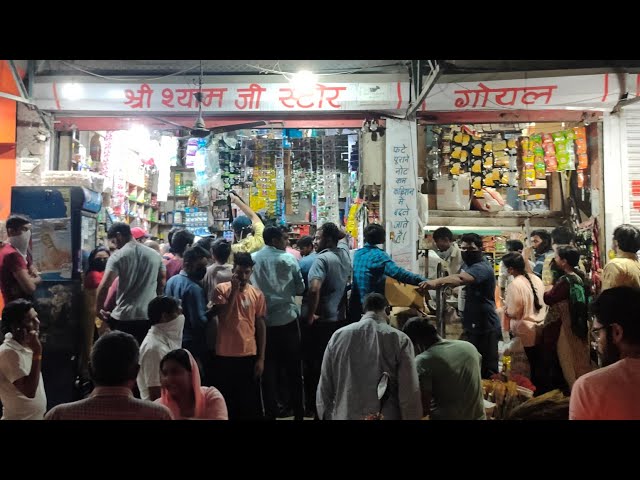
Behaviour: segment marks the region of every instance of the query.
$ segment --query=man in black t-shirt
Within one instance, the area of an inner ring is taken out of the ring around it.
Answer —
[[[498,340],[501,330],[500,322],[496,312],[495,299],[495,288],[496,284],[494,268],[484,257],[482,250],[483,244],[480,236],[474,233],[462,235],[461,244],[462,257],[464,264],[460,273],[435,280],[423,282],[420,286],[420,290],[435,289],[441,286],[449,286],[453,287],[464,286],[466,295],[463,319],[463,326],[466,339],[473,344],[482,356],[482,378],[488,378],[493,374],[498,372]]]

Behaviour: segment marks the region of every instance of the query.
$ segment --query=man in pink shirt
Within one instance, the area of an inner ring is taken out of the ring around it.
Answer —
[[[139,369],[139,345],[133,336],[125,332],[115,331],[106,334],[99,338],[92,348],[90,365],[92,378],[96,386],[89,397],[78,401],[58,405],[46,414],[45,420],[172,420],[170,412],[165,406],[148,401],[134,398],[132,390],[136,383],[136,379]]]
[[[594,301],[592,308],[595,318],[591,332],[596,344],[602,368],[579,377],[571,392],[569,418],[573,420],[640,420],[640,323],[637,318],[637,313],[640,309],[640,290],[629,287],[617,287],[605,291]]]

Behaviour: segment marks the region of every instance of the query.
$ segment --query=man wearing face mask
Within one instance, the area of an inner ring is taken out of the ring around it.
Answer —
[[[31,259],[28,250],[31,234],[31,223],[27,218],[17,215],[11,215],[6,222],[8,241],[0,247],[0,285],[5,305],[14,300],[21,298],[31,298],[41,280],[38,274],[31,264]]]
[[[163,357],[171,351],[182,348],[183,331],[185,320],[179,301],[174,298],[166,296],[160,296],[155,298],[149,303],[148,312],[151,327],[140,348],[140,369],[137,376],[137,383],[142,400],[153,401],[161,397],[160,363]]]
[[[197,245],[185,251],[183,255],[183,268],[178,275],[173,276],[167,283],[164,294],[180,300],[185,318],[182,342],[182,347],[190,351],[198,363],[200,368],[202,378],[206,378],[203,369],[207,355],[206,332],[207,321],[206,296],[201,284],[206,274],[210,253]]]
[[[583,375],[575,382],[571,392],[569,414],[570,420],[640,420],[640,323],[637,318],[637,314],[640,309],[640,290],[629,287],[616,287],[604,291],[592,304],[592,312],[596,315],[591,332],[592,338],[596,344],[602,368]]]
[[[501,326],[497,313],[494,299],[496,282],[494,269],[484,257],[482,250],[483,244],[481,237],[473,233],[462,235],[461,244],[462,257],[464,262],[461,273],[447,276],[431,281],[427,281],[420,284],[420,290],[435,289],[441,286],[449,286],[456,287],[464,285],[466,294],[463,319],[462,323],[466,339],[473,344],[482,356],[482,378],[488,378],[493,374],[498,372],[498,338],[501,333]]]

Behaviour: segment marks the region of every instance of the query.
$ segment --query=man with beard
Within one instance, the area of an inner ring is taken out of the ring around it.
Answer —
[[[198,364],[203,378],[204,376],[204,367],[207,356],[206,334],[207,320],[207,305],[206,296],[201,284],[207,272],[208,260],[211,256],[209,252],[200,247],[196,246],[185,251],[183,255],[183,267],[179,274],[174,276],[168,281],[164,292],[166,296],[172,297],[180,300],[185,319],[182,342],[182,347],[190,351]]]
[[[547,257],[553,258],[554,254],[551,244],[552,243],[551,236],[546,230],[535,230],[530,234],[531,245],[535,253],[535,264],[532,271],[540,278],[542,277],[543,268]],[[527,249],[524,255],[526,260],[530,258],[530,249]]]
[[[441,286],[459,287],[464,285],[466,294],[463,319],[464,338],[474,345],[482,357],[482,378],[488,378],[493,374],[498,372],[498,340],[501,330],[501,326],[496,310],[494,298],[496,281],[493,267],[484,257],[482,252],[483,242],[479,235],[473,233],[462,235],[460,248],[464,264],[460,273],[420,283],[420,290],[436,289]]]
[[[602,292],[610,288],[625,286],[639,288],[640,286],[640,262],[638,259],[637,253],[640,248],[640,230],[634,226],[629,224],[624,224],[616,227],[613,233],[613,247],[617,257],[608,262],[602,273]]]
[[[640,290],[629,287],[617,287],[605,291],[593,302],[592,307],[595,318],[591,332],[596,344],[602,368],[579,377],[571,392],[569,418],[573,420],[640,420],[640,324],[637,320],[637,313],[640,309]]]

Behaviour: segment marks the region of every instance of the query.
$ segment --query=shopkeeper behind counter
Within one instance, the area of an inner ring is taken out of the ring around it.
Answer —
[[[233,262],[233,255],[240,252],[253,253],[261,249],[264,245],[263,232],[265,227],[259,216],[238,196],[236,192],[230,191],[230,199],[245,215],[236,218],[232,224],[236,242],[232,246],[232,255],[228,262]]]

